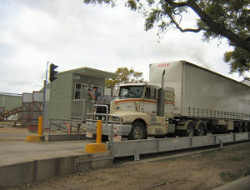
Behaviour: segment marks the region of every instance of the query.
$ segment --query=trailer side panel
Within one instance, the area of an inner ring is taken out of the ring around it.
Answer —
[[[219,74],[206,69],[184,61],[153,64],[150,65],[150,83],[158,85],[160,84],[160,76],[164,69],[166,71],[164,84],[175,89],[175,101],[176,99],[175,112],[176,116],[180,116],[202,118],[219,118],[223,119],[250,120],[250,87],[246,85],[223,76]]]
[[[185,74],[183,76],[183,98],[184,100],[182,106],[182,116],[208,117],[217,118],[238,119],[245,120],[249,120],[250,108],[250,88],[247,86],[235,81],[215,73],[199,67],[192,64],[187,63],[183,63],[183,70]]]

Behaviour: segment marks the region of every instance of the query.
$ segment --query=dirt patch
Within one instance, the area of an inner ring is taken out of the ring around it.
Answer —
[[[14,133],[21,133],[19,134],[25,133],[29,133],[27,129],[28,128],[24,128],[12,127],[2,127],[4,128],[0,128],[0,132],[3,133],[7,133],[5,134],[11,133],[9,134]]]
[[[0,121],[0,142],[13,141],[25,141],[27,135],[37,135],[37,133],[36,131],[32,132],[29,131],[27,127],[24,127],[19,124],[15,125],[15,122],[9,121]],[[69,130],[63,128],[61,129],[50,131],[47,129],[43,131],[43,135],[50,134],[62,135],[69,134]],[[78,134],[78,129],[75,127],[73,127],[71,133],[72,134]],[[80,129],[80,134],[84,134],[85,133],[83,128],[84,126],[81,128]]]
[[[56,178],[42,182],[25,185],[14,189],[37,189],[41,190],[54,189],[76,190],[80,189],[93,190],[99,189],[106,190],[123,190],[127,189],[144,190],[163,190],[167,189],[171,190],[188,189],[192,190],[211,189],[234,180],[250,174],[250,143],[247,143],[236,148],[230,149],[224,149],[176,159],[153,162],[132,162],[115,165],[111,168],[101,169],[85,173],[81,173],[64,177]]]
[[[0,122],[0,142],[7,141],[24,141],[26,137],[26,136],[30,134],[28,130],[26,128],[19,126],[15,126],[15,122],[6,121],[2,122],[4,121]]]

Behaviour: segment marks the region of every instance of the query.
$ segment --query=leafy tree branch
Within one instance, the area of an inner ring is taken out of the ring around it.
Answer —
[[[250,19],[249,0],[124,0],[125,5],[134,11],[138,11],[145,16],[145,29],[146,31],[157,26],[160,31],[164,31],[171,27],[175,28],[182,32],[193,32],[195,33],[202,32],[204,39],[209,40],[216,38],[225,38],[229,41],[229,45],[233,47],[233,51],[225,53],[224,60],[230,63],[231,67],[231,72],[238,72],[242,75],[250,70]],[[192,19],[196,19],[196,26],[186,27],[182,27],[182,18],[186,16],[191,10],[197,16]],[[89,4],[105,4],[115,6],[118,1],[112,0],[84,0],[84,3]]]
[[[126,67],[118,67],[116,71],[117,77],[115,78],[110,78],[105,81],[105,85],[106,87],[111,88],[111,96],[113,96],[113,90],[116,86],[117,85],[121,83],[136,82],[134,83],[141,82],[145,79],[142,78],[143,73],[142,72],[138,72],[133,69],[134,68],[129,69]]]

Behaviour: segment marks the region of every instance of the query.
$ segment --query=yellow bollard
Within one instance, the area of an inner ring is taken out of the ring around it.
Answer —
[[[42,136],[43,134],[43,117],[41,116],[39,116],[38,121],[38,136]]]
[[[41,116],[39,116],[38,121],[38,135],[36,135],[26,136],[26,142],[40,142],[42,141],[43,131],[43,117]]]
[[[100,144],[102,141],[102,122],[103,121],[99,120],[97,122],[97,128],[96,139],[96,143]]]
[[[96,143],[87,144],[85,148],[85,152],[90,153],[106,152],[107,152],[106,144],[102,143],[101,144],[102,138],[102,121],[100,120],[98,120],[97,123],[96,141]]]

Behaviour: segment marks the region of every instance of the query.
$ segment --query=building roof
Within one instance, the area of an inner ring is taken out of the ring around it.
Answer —
[[[20,97],[23,95],[21,94],[15,93],[1,92],[0,91],[0,96],[11,96]]]
[[[87,67],[81,67],[83,68],[79,68],[71,70],[58,73],[59,75],[64,73],[71,72],[75,74],[83,75],[88,76],[99,78],[110,78],[117,77],[117,74],[116,73],[108,72],[104,71],[91,68]]]

